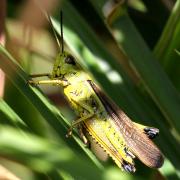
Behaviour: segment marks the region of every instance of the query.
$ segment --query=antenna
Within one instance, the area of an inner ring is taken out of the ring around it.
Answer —
[[[50,23],[51,28],[52,26],[53,33],[54,35],[59,48],[61,47],[60,42],[58,38],[57,34],[53,26],[53,24],[50,16],[46,11],[46,15]]]
[[[55,37],[57,43],[60,50],[60,52],[64,53],[62,52],[64,52],[64,48],[63,35],[63,20],[62,9],[60,12],[60,22],[61,20],[60,25],[61,26],[60,29],[61,43],[60,43],[57,32],[56,31],[53,26],[53,24],[50,16],[49,13],[42,8],[41,4],[39,4],[39,1],[35,0],[34,2],[37,4],[40,9],[45,15],[48,20],[53,31],[53,33]]]
[[[60,14],[60,28],[61,42],[61,51],[63,54],[64,50],[64,46],[63,35],[63,14],[61,9]]]

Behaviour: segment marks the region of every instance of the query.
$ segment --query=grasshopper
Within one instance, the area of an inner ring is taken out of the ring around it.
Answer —
[[[64,94],[66,97],[69,103],[79,118],[73,121],[67,135],[70,136],[74,127],[78,126],[80,131],[80,135],[85,142],[88,143],[87,134],[91,136],[108,154],[122,170],[129,172],[135,172],[135,167],[134,158],[137,157],[146,165],[152,168],[160,168],[163,164],[163,156],[159,149],[151,140],[159,134],[159,130],[155,128],[143,126],[132,121],[130,119],[110,98],[105,95],[92,79],[88,73],[83,70],[72,55],[64,50],[63,40],[62,17],[62,12],[61,15],[61,47],[60,52],[56,57],[52,72],[51,74],[43,74],[31,75],[32,78],[43,76],[46,76],[50,79],[37,81],[30,79],[29,84],[33,85],[46,84],[55,85],[63,87]],[[56,39],[57,35],[53,29]],[[48,16],[51,24],[52,25],[50,17]]]

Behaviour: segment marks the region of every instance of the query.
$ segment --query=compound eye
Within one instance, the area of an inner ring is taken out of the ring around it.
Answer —
[[[65,59],[65,63],[75,65],[76,64],[75,61],[74,57],[70,55],[68,55]]]

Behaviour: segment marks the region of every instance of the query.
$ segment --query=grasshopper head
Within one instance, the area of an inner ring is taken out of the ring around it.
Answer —
[[[65,76],[66,75],[71,74],[78,71],[78,69],[79,69],[75,59],[72,55],[66,52],[62,52],[64,53],[59,53],[56,58],[55,64],[54,64],[52,76],[55,78],[59,77],[60,78]]]

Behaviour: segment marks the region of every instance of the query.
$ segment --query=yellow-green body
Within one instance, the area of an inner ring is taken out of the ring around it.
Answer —
[[[48,75],[51,80],[37,81],[30,81],[31,84],[48,84],[59,85],[63,87],[64,93],[68,100],[71,106],[78,116],[77,120],[73,121],[69,134],[71,134],[72,128],[78,125],[87,133],[91,135],[92,137],[112,158],[119,167],[129,172],[134,172],[135,170],[133,158],[136,156],[143,162],[148,166],[157,168],[161,166],[163,162],[163,159],[160,151],[152,142],[143,131],[144,126],[135,124],[116,106],[111,104],[108,99],[104,97],[106,101],[103,100],[103,95],[102,98],[94,88],[93,90],[92,84],[96,87],[91,78],[77,63],[73,57],[69,53],[63,52],[57,56],[56,60],[54,65],[52,74]],[[149,148],[150,151],[146,154],[146,148]],[[120,113],[116,115],[115,111]],[[115,118],[110,115],[113,114]],[[154,155],[150,152],[153,151]],[[108,105],[106,108],[106,104]]]
[[[124,140],[120,132],[116,130],[113,126],[112,118],[108,114],[102,103],[92,88],[88,81],[92,81],[89,75],[84,71],[77,65],[74,67],[72,66],[68,68],[66,66],[63,70],[62,67],[65,65],[60,63],[61,61],[57,60],[58,62],[56,66],[54,66],[54,74],[52,78],[59,76],[63,74],[63,77],[68,84],[64,86],[64,93],[68,100],[71,106],[76,113],[79,119],[73,122],[76,124],[80,123],[82,126],[93,138],[115,161],[118,166],[122,168],[122,163],[123,159],[129,163],[134,164],[132,158],[125,153],[124,148],[127,148]]]
[[[91,78],[83,71],[78,71],[72,78],[66,77],[66,78],[70,84],[64,87],[64,92],[70,104],[74,110],[81,120],[84,119],[84,121],[81,121],[82,126],[93,138],[114,160],[118,166],[122,168],[122,163],[123,159],[133,165],[133,159],[125,153],[124,149],[127,148],[126,144],[120,132],[116,130],[113,126],[112,118],[108,114],[105,109],[102,103],[88,82]]]

